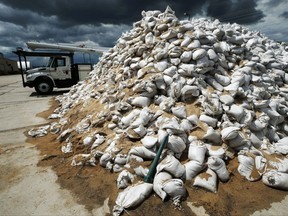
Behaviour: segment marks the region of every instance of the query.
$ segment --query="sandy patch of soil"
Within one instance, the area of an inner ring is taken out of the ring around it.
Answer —
[[[278,202],[284,199],[288,192],[270,188],[264,185],[261,181],[255,182],[250,182],[239,175],[237,169],[238,165],[237,158],[229,162],[228,168],[231,173],[231,179],[226,183],[219,183],[217,193],[212,193],[200,188],[193,187],[190,181],[185,182],[188,194],[186,200],[182,202],[182,209],[177,209],[172,205],[172,201],[162,202],[160,198],[154,193],[138,207],[134,209],[128,210],[129,215],[164,215],[168,216],[195,215],[189,206],[191,202],[195,206],[203,206],[207,214],[212,215],[249,215],[257,210],[269,208],[273,202]],[[82,166],[84,167],[71,167],[71,163],[73,155],[77,154],[77,150],[70,154],[65,154],[60,151],[61,145],[56,139],[57,136],[50,134],[44,137],[38,138],[27,137],[27,142],[35,144],[42,154],[42,158],[37,165],[42,166],[51,166],[58,176],[58,182],[63,188],[71,190],[76,197],[79,204],[85,205],[90,212],[97,206],[105,201],[109,197],[108,205],[112,211],[118,191],[116,185],[116,181],[118,174],[112,173],[102,168],[98,163],[96,167]],[[49,110],[38,114],[39,116],[47,118],[59,104],[55,101],[53,101]],[[128,215],[126,212],[122,215]]]

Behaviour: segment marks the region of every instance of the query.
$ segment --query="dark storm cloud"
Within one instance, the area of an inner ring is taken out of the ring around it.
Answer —
[[[269,0],[269,1],[265,3],[268,7],[276,7],[281,4],[284,3],[288,2],[286,1],[288,0]]]
[[[3,22],[13,23],[19,25],[27,27],[28,25],[33,24],[33,25],[41,23],[51,23],[51,21],[55,21],[54,22],[58,19],[54,16],[46,17],[41,16],[40,17],[38,13],[27,10],[14,9],[10,7],[4,6],[3,7],[0,14],[0,20]]]
[[[281,16],[282,17],[286,19],[288,19],[288,11],[286,11],[282,13]]]
[[[210,2],[210,3],[207,10],[207,14],[212,17],[217,18],[221,21],[228,22],[235,22],[241,24],[249,24],[257,22],[262,18],[264,17],[264,15],[262,11],[256,9],[257,4],[255,3],[258,1],[252,0],[243,0],[233,1],[233,5],[231,0],[214,0]]]
[[[4,4],[20,10],[31,11],[47,17],[56,15],[59,21],[68,26],[79,24],[91,24],[98,25],[101,23],[111,23],[115,24],[120,23],[129,24],[140,19],[141,19],[141,10],[153,10],[157,9],[163,11],[168,4],[172,9],[176,11],[176,16],[181,17],[185,11],[192,16],[196,14],[200,14],[203,6],[208,5],[207,16],[208,16],[229,22],[230,21],[242,23],[249,23],[256,22],[264,16],[262,12],[255,9],[257,0],[201,0],[185,0],[180,1],[170,0],[162,0],[157,1],[153,0],[139,0],[135,1],[127,0],[75,0],[51,0],[47,1],[43,0],[31,0],[27,1],[19,0],[1,0]]]
[[[260,23],[265,17],[271,17],[270,8],[287,6],[287,0],[182,0],[122,0],[29,0],[25,1],[21,0],[0,0],[0,52],[6,53],[10,49],[9,53],[18,46],[25,46],[25,42],[30,40],[53,43],[72,43],[89,41],[93,45],[97,44],[110,47],[113,46],[122,33],[132,28],[132,24],[142,18],[141,13],[144,10],[159,10],[164,11],[168,4],[175,11],[176,15],[180,19],[185,19],[184,13],[188,13],[192,17],[208,17],[215,18],[225,22],[234,22],[247,25]],[[276,16],[278,17],[287,18],[287,13],[282,10]],[[278,34],[277,39],[282,39],[284,34]]]

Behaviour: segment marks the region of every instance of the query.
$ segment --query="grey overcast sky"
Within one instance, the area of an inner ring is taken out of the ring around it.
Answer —
[[[245,26],[254,31],[259,31],[270,38],[279,41],[288,41],[288,0],[173,0],[77,0],[0,0],[0,51],[6,58],[16,59],[12,52],[17,47],[27,48],[25,43],[28,41],[33,41],[53,43],[86,43],[89,47],[98,44],[101,46],[113,46],[122,33],[131,29],[133,23],[141,19],[141,10],[159,10],[164,11],[168,4],[175,11],[176,15],[179,19],[185,19],[184,12],[189,13],[191,17],[207,17],[216,18],[224,22],[237,23]]]

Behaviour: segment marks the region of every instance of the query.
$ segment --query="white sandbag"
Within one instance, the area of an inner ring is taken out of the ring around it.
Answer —
[[[189,49],[193,49],[201,47],[201,44],[199,40],[193,40],[188,46],[187,48]]]
[[[261,178],[261,174],[258,173],[255,166],[255,162],[254,158],[251,157],[246,155],[245,152],[241,151],[240,151],[237,158],[239,163],[239,165],[237,169],[240,175],[245,177],[247,180],[252,181],[256,181],[260,179]]]
[[[261,175],[266,171],[267,165],[267,159],[264,157],[260,155],[257,155],[254,160],[255,164],[255,167],[260,175]]]
[[[177,67],[176,66],[172,66],[164,70],[163,74],[167,75],[171,77],[172,77],[176,74],[177,70]]]
[[[219,58],[218,57],[216,53],[213,49],[209,49],[207,52],[209,59],[215,61]]]
[[[107,152],[105,153],[101,156],[99,160],[99,164],[103,167],[106,167],[107,163],[112,160],[113,156],[112,157],[111,153]]]
[[[93,140],[93,136],[88,136],[84,138],[83,141],[83,145],[90,145],[91,144]]]
[[[127,126],[131,126],[129,125],[137,118],[140,113],[140,110],[139,109],[135,109],[133,110],[132,110],[129,114],[125,116],[121,119],[121,123]]]
[[[275,143],[273,145],[271,149],[274,149],[272,150],[276,153],[284,154],[288,154],[288,137],[285,137],[279,140]]]
[[[132,105],[134,105],[138,107],[143,107],[141,108],[146,107],[148,107],[149,106],[151,102],[151,98],[140,96],[136,97],[135,97],[132,102]]]
[[[145,44],[152,45],[154,43],[155,37],[152,32],[149,32],[149,33],[145,35]]]
[[[180,46],[183,47],[187,47],[191,42],[191,38],[189,37],[185,37],[183,41],[181,42]]]
[[[168,134],[166,130],[159,129],[158,132],[158,142],[161,146],[161,144],[165,138]]]
[[[227,127],[221,130],[221,136],[224,142],[225,141],[230,140],[236,138],[239,133],[240,128],[239,127],[229,126],[231,127]]]
[[[213,156],[212,156],[208,158],[207,163],[208,167],[215,172],[220,180],[220,181],[225,182],[227,182],[229,179],[229,173],[227,169],[224,161],[220,158]]]
[[[215,89],[222,92],[223,90],[223,86],[213,78],[209,76],[207,76],[206,81],[209,85],[210,85]]]
[[[105,141],[105,136],[99,135],[101,134],[96,134],[95,137],[96,138],[91,147],[91,149],[95,148],[104,143]]]
[[[209,127],[206,132],[206,133],[203,137],[203,139],[205,139],[211,142],[216,144],[220,144],[221,140],[221,136],[219,132],[216,130],[215,130],[211,127]]]
[[[195,114],[188,116],[187,118],[192,124],[197,125],[197,124],[199,120],[198,116]]]
[[[124,209],[126,209],[134,207],[140,204],[149,196],[152,191],[153,187],[153,185],[148,183],[139,183],[139,184],[127,187],[125,190],[119,193],[116,199],[116,206],[114,206],[113,211],[113,215],[116,216],[120,215]]]
[[[69,153],[73,152],[73,146],[72,142],[69,142],[61,146],[61,152],[66,153],[64,154]]]
[[[229,146],[234,149],[237,150],[241,150],[245,148],[249,148],[251,143],[246,139],[244,134],[240,132],[239,133],[234,139],[230,139],[228,142]]]
[[[182,119],[185,119],[187,117],[186,108],[185,106],[179,106],[177,107],[172,107],[171,110],[174,115]]]
[[[169,112],[170,112],[171,107],[175,104],[175,100],[173,98],[169,97],[168,97],[164,99],[163,100],[159,105],[159,108],[164,111]]]
[[[270,118],[267,114],[264,113],[259,116],[258,117],[255,121],[250,124],[249,127],[252,131],[262,131],[268,126]]]
[[[163,183],[167,181],[168,180],[172,179],[172,175],[166,172],[160,172],[156,174],[153,181],[153,189],[155,192],[162,200],[163,201],[165,200],[168,194],[163,190]]]
[[[193,128],[193,126],[189,120],[187,119],[182,119],[180,124],[180,128],[185,132],[188,134],[190,133]]]
[[[141,157],[136,155],[131,154],[127,156],[127,162],[133,162],[134,161],[138,163],[143,163],[144,161],[145,160]]]
[[[49,118],[47,119],[57,119],[62,117],[61,114],[53,113],[47,117]]]
[[[207,171],[196,176],[195,180],[194,181],[193,186],[200,187],[201,187],[211,192],[212,192],[216,193],[217,189],[217,177],[216,173],[212,170],[211,169],[207,169]]]
[[[42,137],[46,135],[47,135],[48,132],[46,131],[49,129],[50,125],[45,125],[47,126],[43,126],[36,128],[34,128],[28,131],[28,135],[32,137]]]
[[[244,115],[245,113],[243,107],[233,104],[230,108],[230,109],[227,113],[231,115],[233,117],[234,117],[237,122],[239,122]]]
[[[175,153],[181,153],[186,149],[186,145],[182,138],[178,136],[174,135],[173,135],[169,136],[169,137],[167,145],[167,148],[171,150]]]
[[[129,171],[125,170],[122,170],[124,171],[120,172],[118,176],[116,182],[117,180],[117,188],[119,189],[123,189],[127,187],[131,184],[133,183],[134,179],[133,173],[132,175]]]
[[[277,161],[270,161],[272,160],[267,161],[267,166],[272,169],[279,171],[279,172],[288,173],[288,158],[282,158],[281,160],[279,157]]]
[[[219,75],[221,74],[215,74],[215,78],[217,82],[221,84],[222,86],[226,86],[230,84],[231,82],[231,80],[229,76]],[[224,94],[223,96],[225,96]]]
[[[166,129],[166,130],[168,129],[172,132],[170,133],[176,134],[183,133],[183,131],[182,131],[179,123],[178,122],[177,118],[175,117],[170,118],[166,117],[164,117],[160,116],[157,120],[155,124],[158,128],[162,129]]]
[[[142,166],[137,166],[139,167],[135,167],[134,170],[136,175],[143,178],[148,175],[149,170],[146,166],[145,168]]]
[[[191,180],[200,173],[203,169],[207,167],[206,164],[202,164],[197,161],[193,160],[191,160],[184,164],[186,172],[185,170],[186,181],[187,180]]]
[[[209,144],[205,144],[209,156],[213,156],[223,159],[225,155],[225,150],[223,146],[213,145]]]
[[[229,106],[233,104],[234,102],[234,98],[230,95],[221,95],[219,99],[222,103]]]
[[[276,126],[284,121],[284,119],[285,119],[283,115],[280,114],[276,111],[271,109],[265,108],[261,110],[266,113],[270,118],[269,123],[269,125],[274,126]]]
[[[181,164],[179,160],[175,158],[172,154],[168,154],[157,166],[156,171],[157,169],[157,173],[164,171],[168,172],[173,176],[177,178],[183,176],[185,172],[185,166]]]
[[[205,159],[205,156],[207,149],[205,145],[202,141],[198,140],[197,140],[190,142],[188,153],[188,158],[191,160],[195,160],[199,162],[201,164],[203,164]]]
[[[199,120],[205,123],[214,128],[217,126],[218,120],[215,118],[211,117],[207,115],[202,114],[201,116],[200,114]]]
[[[141,144],[142,142],[143,146],[149,149],[154,147],[158,141],[158,138],[154,136],[152,136],[146,135],[145,137],[141,139]]]
[[[167,95],[175,100],[176,100],[181,96],[181,92],[183,85],[180,81],[174,82],[176,81],[172,82],[167,90]]]
[[[283,190],[288,190],[288,175],[287,173],[283,173],[275,170],[271,170],[264,173],[264,174],[262,178],[263,183],[268,186],[275,188],[277,188]]]
[[[189,101],[198,96],[199,94],[199,90],[197,86],[188,85],[184,85],[182,89],[181,90],[181,97],[184,102]]]
[[[198,50],[194,51],[192,56],[193,60],[198,60],[204,57],[205,55],[206,57],[207,51],[204,49],[196,49]]]
[[[132,129],[135,133],[130,133],[130,135],[128,131],[130,130],[127,130],[127,134],[130,138],[134,139],[132,138],[141,138],[145,136],[147,132],[147,128],[142,125],[140,125],[136,128]]]
[[[153,118],[154,114],[148,107],[144,107],[140,112],[138,118],[130,125],[134,128],[139,127],[141,125],[146,126],[152,118]]]
[[[140,157],[146,159],[153,159],[156,155],[157,154],[153,151],[143,146],[138,146],[131,148],[129,152],[129,155],[132,154]]]
[[[186,189],[182,180],[180,179],[171,179],[164,182],[162,187],[163,191],[164,191],[174,200],[179,200],[179,201],[185,197],[186,197]]]
[[[50,126],[50,133],[53,134],[58,134],[62,129],[63,125],[59,124],[61,123],[56,122],[52,122]]]
[[[127,163],[127,155],[125,154],[120,154],[120,153],[116,155],[114,159],[114,162],[115,164],[124,165]]]
[[[192,56],[192,51],[184,51],[180,57],[181,61],[182,62],[187,63],[191,60]]]
[[[95,157],[94,157],[90,154],[76,154],[78,155],[74,155],[72,159],[71,166],[81,166],[85,165],[96,166],[96,161]]]
[[[110,164],[106,166],[106,170],[107,169],[111,171],[109,172],[118,173],[122,171],[123,171],[124,167],[118,164],[114,164],[111,162],[110,161],[111,165],[110,167]]]

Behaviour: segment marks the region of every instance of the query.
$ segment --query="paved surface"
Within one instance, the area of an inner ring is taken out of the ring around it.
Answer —
[[[37,167],[39,156],[38,150],[32,145],[24,142],[26,138],[23,133],[28,129],[47,122],[46,120],[35,116],[38,113],[49,109],[49,101],[53,96],[42,97],[37,95],[33,89],[22,87],[21,79],[20,75],[12,75],[10,76],[0,76],[0,215],[98,215],[105,215],[108,199],[105,204],[96,208],[90,214],[83,206],[76,203],[75,199],[69,191],[61,189],[56,182],[57,177],[53,171],[49,168]],[[271,208],[266,210],[255,212],[253,216],[287,215],[288,209],[288,196],[281,203],[272,203]],[[198,215],[206,215],[202,207],[197,208],[191,205],[192,210]]]
[[[36,126],[40,124],[46,123],[46,120],[35,116],[38,113],[49,109],[49,101],[53,96],[40,97],[34,91],[34,89],[26,88],[22,88],[21,75],[11,75],[9,76],[0,76],[0,215],[92,215],[83,206],[76,203],[75,199],[68,190],[64,190],[56,183],[57,177],[53,171],[49,168],[38,167],[39,153],[37,149],[32,145],[25,142],[26,138],[23,133],[28,129]],[[104,215],[100,209],[95,209],[94,215]],[[100,212],[100,214],[95,213]]]

